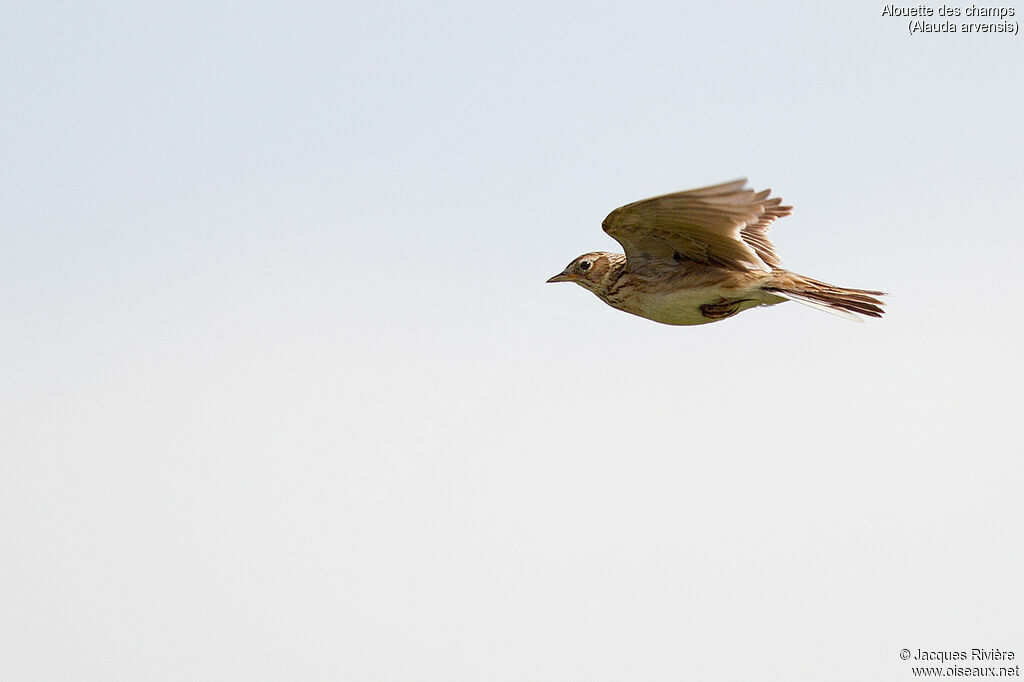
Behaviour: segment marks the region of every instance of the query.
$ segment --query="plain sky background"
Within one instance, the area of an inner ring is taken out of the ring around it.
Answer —
[[[177,680],[529,681],[544,680],[912,680],[898,650],[1000,648],[1024,657],[1024,467],[1021,456],[1024,38],[1002,34],[908,36],[906,20],[881,17],[883,3],[489,3],[4,3],[0,15],[0,289],[4,293],[0,403],[0,678],[6,682]],[[607,211],[638,198],[745,177],[796,207],[772,232],[787,267],[838,284],[892,291],[887,318],[859,325],[791,303],[703,327],[671,328],[611,310],[581,288],[543,283],[583,251],[618,248],[599,228]]]

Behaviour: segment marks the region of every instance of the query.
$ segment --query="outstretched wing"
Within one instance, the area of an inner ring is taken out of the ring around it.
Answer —
[[[632,203],[612,211],[603,222],[603,229],[623,246],[627,259],[646,260],[652,259],[679,262],[686,260],[744,270],[767,270],[780,265],[780,261],[767,235],[770,225],[777,219],[790,214],[792,206],[781,206],[781,198],[769,198],[770,190],[758,192],[745,188],[746,180],[742,179],[718,185],[670,194]]]

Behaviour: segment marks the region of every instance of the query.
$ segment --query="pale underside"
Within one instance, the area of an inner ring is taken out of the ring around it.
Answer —
[[[691,325],[704,324],[721,320],[753,307],[780,303],[787,299],[761,289],[761,285],[770,278],[770,274],[762,271],[738,272],[715,266],[705,266],[687,263],[675,264],[670,268],[649,265],[645,267],[631,269],[626,284],[606,295],[598,294],[600,298],[613,307],[660,323],[672,325]]]

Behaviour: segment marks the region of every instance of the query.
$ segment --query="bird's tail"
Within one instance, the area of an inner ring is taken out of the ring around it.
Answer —
[[[773,271],[773,278],[762,288],[766,291],[791,300],[857,321],[861,321],[858,315],[878,318],[882,317],[884,302],[875,297],[884,295],[885,292],[838,287],[784,270],[778,269]]]

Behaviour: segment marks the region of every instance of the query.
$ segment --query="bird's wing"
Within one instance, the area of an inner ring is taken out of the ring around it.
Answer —
[[[660,196],[632,203],[612,211],[603,222],[603,229],[623,246],[628,259],[650,259],[680,262],[686,260],[744,270],[768,270],[779,265],[780,261],[767,235],[768,228],[777,219],[790,214],[791,206],[781,206],[781,198],[769,198],[770,190],[758,192],[745,188],[746,180],[742,179],[718,185]]]

